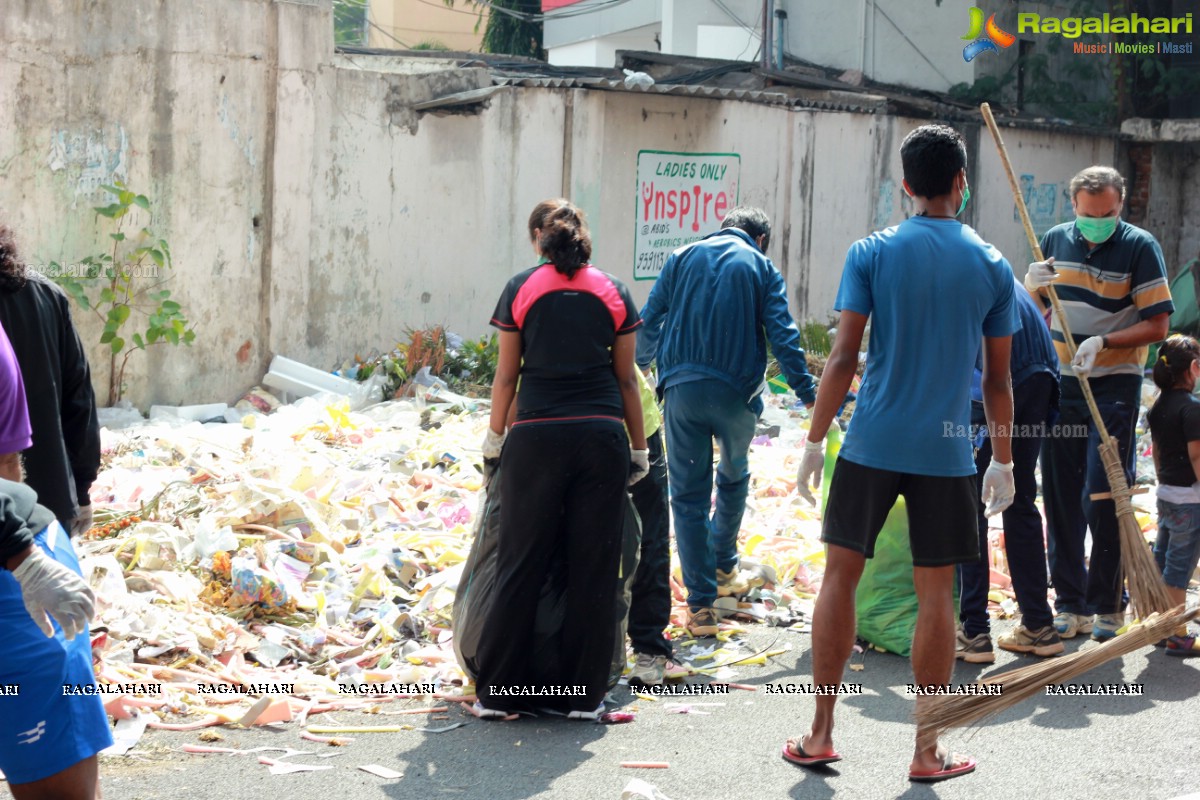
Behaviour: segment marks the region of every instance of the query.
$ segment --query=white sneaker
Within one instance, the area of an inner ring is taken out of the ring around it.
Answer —
[[[567,716],[568,719],[573,720],[596,721],[605,713],[605,704],[602,702],[595,711],[571,711]]]

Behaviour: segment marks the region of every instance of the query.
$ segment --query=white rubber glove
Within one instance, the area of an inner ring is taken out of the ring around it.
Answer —
[[[631,486],[638,482],[647,476],[649,471],[649,453],[648,449],[633,449],[631,452],[631,463],[628,481],[627,485]]]
[[[657,389],[657,378],[654,369],[650,368],[647,368],[642,372],[648,387],[653,391]]]
[[[94,613],[95,596],[92,590],[80,576],[67,567],[48,557],[40,547],[34,545],[31,554],[11,573],[20,585],[25,608],[46,637],[52,637],[54,632],[50,617],[58,622],[67,640],[88,631],[88,624]]]
[[[89,504],[80,506],[78,514],[71,523],[69,535],[73,537],[81,536],[93,527],[93,513],[91,505]]]
[[[1012,463],[1004,464],[999,462],[993,457],[984,475],[982,486],[981,498],[985,505],[985,516],[989,517],[1002,512],[1012,504],[1015,496],[1015,482]]]
[[[797,491],[799,495],[815,506],[818,505],[810,489],[810,481],[813,489],[820,487],[825,463],[822,441],[808,441],[805,445],[797,475]]]
[[[1087,378],[1094,367],[1096,356],[1105,349],[1103,337],[1099,336],[1092,336],[1082,342],[1078,347],[1072,362],[1072,368],[1077,377]]]
[[[1025,287],[1031,292],[1035,292],[1042,287],[1049,285],[1058,279],[1058,274],[1053,268],[1054,258],[1050,257],[1043,261],[1030,263],[1024,282]]]
[[[497,459],[500,457],[503,445],[506,438],[506,433],[496,433],[489,427],[486,433],[484,441],[482,445],[482,454],[485,459]]]

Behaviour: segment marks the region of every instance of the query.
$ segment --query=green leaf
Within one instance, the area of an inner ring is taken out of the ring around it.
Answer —
[[[195,333],[193,329],[188,329],[183,336],[183,340],[185,344],[190,345],[195,338]]]
[[[125,340],[119,337],[117,337],[112,339],[110,344],[112,353],[115,354],[119,353],[125,346]]]
[[[111,330],[105,330],[100,339],[100,344],[107,344],[113,341],[116,336],[115,331]]]
[[[118,188],[118,186],[107,185],[103,185],[99,188],[115,196],[119,196],[121,193],[121,188]],[[119,181],[115,182],[119,185],[120,183]]]
[[[178,313],[182,307],[178,302],[168,300],[164,300],[161,305],[162,311],[171,314]]]
[[[117,218],[123,210],[123,207],[119,204],[111,204],[107,206],[99,206],[95,207],[95,210],[98,215],[104,216],[110,218]]]
[[[173,345],[179,345],[179,333],[171,327],[163,331],[163,337]]]
[[[166,300],[170,297],[171,293],[169,290],[164,290],[159,291],[157,299],[161,301]]]
[[[133,192],[127,191],[121,191],[118,197],[119,204],[127,208],[129,206],[133,203],[136,195]]]
[[[143,209],[148,209],[150,204],[149,199],[144,195],[139,194],[134,197],[133,203]]]
[[[154,262],[161,268],[164,264],[165,259],[163,253],[156,249],[149,249],[148,253]]]
[[[155,344],[161,337],[160,329],[156,327],[152,327],[147,330],[147,344]]]
[[[119,304],[114,307],[110,313],[115,316],[118,325],[124,324],[131,314],[131,307],[125,304]]]
[[[122,241],[126,238],[124,233],[120,232],[110,233],[109,235],[113,240],[118,242]]]
[[[134,333],[132,337],[132,341],[135,346],[140,349],[145,349],[145,343],[143,337],[138,333]]]
[[[108,287],[106,287],[101,290],[99,301],[102,303],[114,303],[115,297],[113,290]]]

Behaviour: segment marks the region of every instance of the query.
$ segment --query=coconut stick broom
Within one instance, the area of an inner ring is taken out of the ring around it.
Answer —
[[[1128,585],[1131,602],[1137,617],[1145,618],[1154,612],[1166,612],[1172,607],[1159,570],[1147,545],[1131,504],[1131,493],[1121,461],[1117,442],[1110,436],[1102,419],[1087,378],[1077,376],[1100,438],[1099,451],[1109,485],[1118,521],[1122,573]],[[988,103],[982,103],[980,110],[996,145],[1013,193],[1015,203],[1035,259],[1039,261],[1044,259],[1004,144]],[[1069,354],[1073,359],[1076,348],[1064,311],[1053,283],[1046,288]]]
[[[1040,660],[1035,664],[989,677],[976,685],[999,687],[997,694],[962,695],[927,697],[916,713],[918,729],[933,742],[947,730],[980,722],[1042,692],[1044,687],[1068,681],[1108,661],[1160,641],[1200,614],[1200,608],[1187,609],[1180,607],[1165,613],[1152,613],[1146,618],[1131,625],[1125,633],[1095,647],[1090,647],[1062,657]]]

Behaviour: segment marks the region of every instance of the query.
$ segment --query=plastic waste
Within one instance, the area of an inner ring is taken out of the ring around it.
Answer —
[[[120,429],[142,424],[146,421],[142,414],[128,400],[121,400],[115,407],[103,407],[97,408],[98,421],[100,426],[112,430]]]
[[[644,72],[640,72],[624,69],[623,71],[626,76],[624,82],[626,88],[631,89],[639,88],[640,89],[647,89],[654,85],[654,80],[651,76]]]
[[[286,589],[276,577],[261,567],[253,556],[237,556],[232,559],[231,575],[234,601],[241,605],[257,604],[267,608],[275,608],[285,605],[289,599]]]

